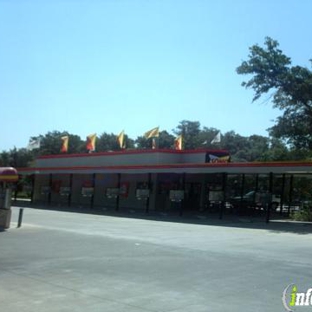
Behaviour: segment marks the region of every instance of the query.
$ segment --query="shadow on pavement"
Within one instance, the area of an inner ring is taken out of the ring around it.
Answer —
[[[1,227],[0,228],[0,233],[3,232],[7,231],[6,230],[5,228]]]
[[[285,218],[281,218],[272,220],[268,223],[265,222],[265,216],[240,216],[228,214],[224,214],[221,220],[218,213],[185,212],[181,217],[180,215],[180,211],[154,211],[147,213],[141,209],[125,208],[121,208],[117,211],[113,208],[94,207],[94,208],[80,206],[76,207],[71,207],[58,205],[56,206],[52,204],[48,205],[46,203],[42,204],[33,204],[29,202],[21,201],[18,200],[11,204],[13,209],[24,208],[31,208],[43,210],[59,211],[73,213],[89,214],[113,217],[137,219],[166,222],[170,222],[188,224],[194,224],[211,226],[230,227],[235,228],[254,229],[270,231],[276,233],[292,233],[301,235],[312,234],[312,222],[302,222],[294,221]],[[2,231],[0,227],[0,232]]]

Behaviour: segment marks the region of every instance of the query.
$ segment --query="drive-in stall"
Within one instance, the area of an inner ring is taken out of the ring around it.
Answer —
[[[13,183],[17,182],[18,180],[18,175],[16,169],[15,169],[11,167],[0,167],[0,228],[2,228],[6,229],[10,227],[11,217],[11,207],[12,187]]]

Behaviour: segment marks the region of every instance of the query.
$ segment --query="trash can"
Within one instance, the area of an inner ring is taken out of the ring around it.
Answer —
[[[10,226],[12,212],[11,208],[12,184],[18,180],[17,170],[11,167],[6,167],[4,168],[0,168],[0,229],[8,229]]]
[[[11,190],[10,188],[6,188],[0,192],[0,228],[2,228],[6,229],[10,227],[11,217],[12,213],[11,208]]]

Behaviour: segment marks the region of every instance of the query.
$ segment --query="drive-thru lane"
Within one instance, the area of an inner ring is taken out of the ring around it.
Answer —
[[[13,206],[13,218],[12,227],[7,231],[0,233],[0,302],[2,311],[48,311],[115,311],[201,312],[206,311],[283,311],[281,296],[284,289],[289,283],[294,283],[304,290],[311,287],[310,263],[312,256],[311,244],[312,240],[310,225],[272,223],[268,225],[255,223],[228,223],[217,221],[204,225],[102,216],[25,208],[22,228],[16,229],[18,208]]]

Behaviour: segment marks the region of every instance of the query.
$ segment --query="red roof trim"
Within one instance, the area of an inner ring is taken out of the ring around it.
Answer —
[[[47,155],[43,155],[38,157],[38,159],[62,158],[83,157],[87,157],[108,156],[124,155],[139,154],[147,154],[158,153],[181,154],[187,154],[210,153],[230,153],[226,150],[210,149],[184,150],[180,150],[164,149],[156,149],[152,150],[129,150],[121,151],[103,152],[93,153],[71,154],[65,154]]]

